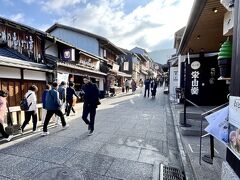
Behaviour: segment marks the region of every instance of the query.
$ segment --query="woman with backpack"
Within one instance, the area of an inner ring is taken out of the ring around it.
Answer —
[[[36,93],[38,90],[37,86],[33,85],[32,84],[29,88],[28,92],[26,93],[24,97],[27,101],[28,107],[25,111],[25,120],[22,125],[21,128],[21,135],[23,132],[25,127],[29,122],[32,116],[33,128],[33,133],[35,133],[37,129],[37,102]]]
[[[8,95],[7,91],[0,90],[0,132],[4,138],[5,139],[8,141],[10,141],[13,137],[13,135],[10,135],[5,132],[4,127],[3,125],[5,116],[7,112],[7,102],[6,97],[7,99]]]

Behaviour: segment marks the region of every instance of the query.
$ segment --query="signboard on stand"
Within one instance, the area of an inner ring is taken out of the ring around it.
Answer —
[[[230,96],[229,109],[229,148],[240,160],[240,97],[232,96]]]
[[[229,108],[227,105],[227,107],[220,109],[220,110],[213,113],[205,117],[209,124],[205,129],[205,130],[221,142],[227,146],[228,140],[228,122]]]

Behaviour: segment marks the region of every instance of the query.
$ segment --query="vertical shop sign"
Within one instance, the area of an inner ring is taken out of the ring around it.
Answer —
[[[191,82],[191,95],[198,95],[199,93],[199,77],[200,73],[201,72],[197,71],[200,67],[200,63],[199,61],[195,61],[191,63],[191,69],[195,71],[192,71],[191,76],[192,81]]]

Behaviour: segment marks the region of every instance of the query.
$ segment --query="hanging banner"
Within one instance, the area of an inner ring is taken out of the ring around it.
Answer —
[[[205,117],[209,124],[204,130],[212,135],[221,142],[225,144],[227,147],[228,139],[228,120],[229,108],[227,105],[227,107],[220,109],[220,110]]]
[[[240,160],[240,97],[232,96],[230,96],[229,109],[229,148]]]

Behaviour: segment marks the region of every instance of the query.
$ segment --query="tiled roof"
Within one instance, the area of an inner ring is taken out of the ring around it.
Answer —
[[[20,53],[19,53],[14,50],[9,48],[3,47],[4,48],[0,48],[0,56],[3,56],[17,59],[22,60],[30,61],[30,59]]]
[[[12,49],[5,47],[0,47],[0,64],[3,66],[15,67],[22,68],[30,69],[34,70],[38,70],[43,71],[52,72],[52,71],[49,66],[48,66],[44,64],[33,62],[27,57],[19,53]]]

